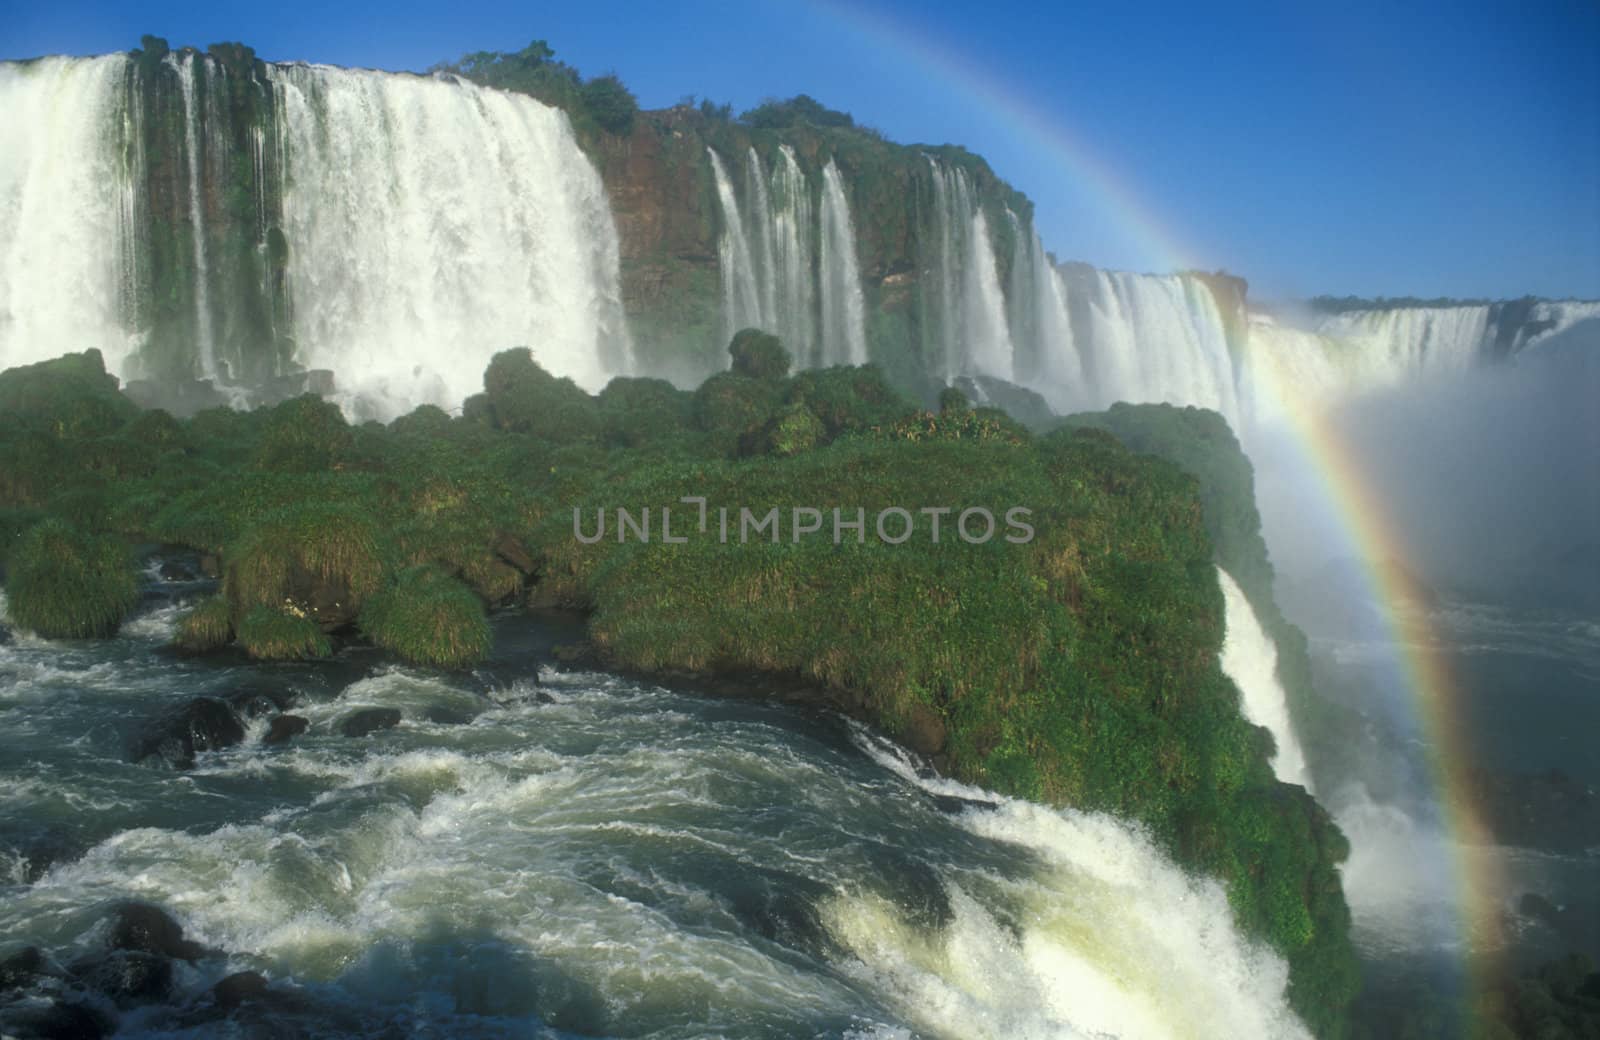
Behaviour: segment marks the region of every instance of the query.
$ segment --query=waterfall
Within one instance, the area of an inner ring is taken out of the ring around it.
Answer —
[[[976,201],[966,172],[958,167],[948,169],[932,157],[927,157],[934,191],[931,234],[933,255],[924,270],[931,306],[925,313],[924,324],[933,330],[932,336],[924,335],[925,357],[931,351],[935,365],[942,362],[941,375],[946,383],[962,375],[981,374],[1011,381],[1015,374],[1011,334],[1007,318],[1007,303],[1001,288],[987,217]]]
[[[298,361],[310,368],[332,369],[349,408],[387,417],[428,401],[450,407],[481,387],[482,372],[495,351],[528,345],[543,366],[596,392],[625,361],[626,342],[620,307],[617,237],[599,176],[579,149],[563,114],[528,97],[445,80],[293,64],[269,70],[279,94],[289,176],[282,200]]]
[[[708,149],[723,226],[719,242],[719,268],[721,276],[723,303],[723,342],[730,340],[733,334],[747,327],[762,327],[764,323],[760,302],[758,278],[735,192],[721,159],[714,150]]]
[[[830,158],[823,171],[820,268],[822,311],[821,361],[823,365],[836,364],[861,365],[867,362],[864,325],[864,304],[855,246],[855,235],[843,186],[837,167]]]
[[[753,253],[758,283],[761,317],[767,327],[777,324],[778,318],[774,215],[768,190],[767,176],[760,158],[752,146],[746,153],[746,196],[752,209],[746,220],[746,226],[750,228],[753,239]]]
[[[97,346],[113,369],[120,369],[139,344],[124,324],[125,267],[121,261],[137,251],[132,220],[137,207],[122,165],[120,110],[128,64],[122,55],[88,59],[49,57],[26,63],[0,63],[0,229],[0,368],[30,363]]]
[[[1276,745],[1273,766],[1277,779],[1311,789],[1311,782],[1303,752],[1296,738],[1285,692],[1277,677],[1277,647],[1261,625],[1248,600],[1234,579],[1219,567],[1217,573],[1224,597],[1226,629],[1221,661],[1223,670],[1241,691],[1243,715],[1250,721],[1271,731]]]
[[[202,181],[203,158],[200,151],[203,132],[201,125],[201,101],[197,97],[195,70],[200,56],[190,54],[184,57],[169,55],[166,60],[177,70],[181,83],[184,114],[184,150],[187,172],[187,195],[194,270],[195,344],[199,375],[203,378],[216,380],[217,370],[210,303]]]
[[[816,364],[814,301],[811,246],[813,230],[812,203],[807,179],[789,145],[780,146],[779,162],[772,171],[770,196],[771,232],[775,270],[772,281],[777,285],[777,332],[790,347],[798,364]]]

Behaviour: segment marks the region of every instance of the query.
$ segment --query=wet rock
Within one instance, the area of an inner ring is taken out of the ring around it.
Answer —
[[[400,723],[402,716],[398,709],[390,708],[371,708],[357,711],[342,721],[339,728],[341,733],[347,737],[362,737],[378,731],[395,727]]]
[[[202,946],[183,937],[182,927],[161,908],[145,903],[130,902],[122,904],[115,910],[107,945],[110,949],[149,953],[165,957],[193,961],[206,953]]]
[[[111,1031],[113,1024],[101,1014],[82,1004],[59,1000],[44,1006],[19,1006],[8,1008],[0,1019],[0,1033],[7,1037],[28,1038],[35,1040],[99,1040]]]
[[[429,722],[442,725],[463,725],[471,723],[476,716],[475,712],[453,707],[436,705],[425,709],[424,718]]]
[[[573,643],[559,644],[551,648],[551,652],[558,663],[571,667],[580,667],[594,664],[600,659],[595,646],[586,640]]]
[[[269,728],[263,739],[263,744],[274,745],[286,742],[293,737],[306,732],[309,727],[309,722],[305,717],[289,714],[276,716],[271,722]]]
[[[214,1000],[219,1007],[231,1009],[239,1006],[247,1001],[259,999],[266,993],[268,984],[266,978],[256,971],[241,971],[228,976],[218,982],[212,991]]]
[[[106,995],[120,1006],[159,1001],[169,996],[172,986],[173,972],[171,960],[166,956],[134,950],[116,949],[89,957],[75,963],[69,973],[88,988]]]
[[[906,745],[922,756],[931,758],[943,750],[947,739],[946,726],[937,712],[923,705],[916,705],[911,708],[907,715],[901,736]]]
[[[25,987],[38,977],[48,973],[46,960],[41,950],[35,946],[29,946],[0,957],[0,991]]]
[[[551,695],[543,690],[539,690],[534,695],[533,700],[538,704],[544,705],[557,703],[556,699]]]
[[[251,689],[239,691],[229,695],[228,702],[237,713],[247,718],[255,718],[285,711],[292,705],[295,699],[293,693],[272,689]]]
[[[134,762],[159,756],[176,769],[191,769],[199,752],[219,749],[239,743],[244,737],[244,727],[232,708],[222,701],[207,696],[193,699],[146,730],[137,743],[133,755]]]

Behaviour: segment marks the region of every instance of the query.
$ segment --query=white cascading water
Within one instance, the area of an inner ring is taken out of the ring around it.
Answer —
[[[217,375],[215,345],[209,296],[209,279],[201,182],[204,161],[200,153],[202,135],[200,106],[195,80],[195,67],[200,58],[192,53],[185,56],[169,55],[165,60],[178,71],[184,110],[184,141],[187,178],[188,209],[194,274],[195,336],[199,378],[214,379]]]
[[[1312,785],[1304,754],[1296,736],[1285,692],[1277,675],[1278,652],[1274,641],[1262,627],[1248,599],[1233,578],[1219,567],[1217,571],[1225,602],[1225,638],[1220,660],[1222,669],[1241,691],[1243,715],[1251,722],[1270,731],[1277,747],[1272,762],[1277,779],[1312,790]]]
[[[564,114],[529,97],[485,89],[464,82],[317,66],[269,66],[281,111],[288,174],[283,203],[297,360],[309,368],[332,369],[348,410],[387,418],[426,402],[452,408],[479,388],[491,355],[509,347],[528,346],[542,366],[594,392],[627,364],[627,333],[621,310],[616,233],[601,179],[575,142]]]
[[[1012,340],[1007,320],[1007,300],[1002,292],[987,217],[976,201],[966,172],[958,167],[948,170],[934,158],[927,156],[934,188],[932,223],[932,264],[923,276],[932,278],[932,323],[938,328],[926,345],[943,364],[942,378],[947,382],[963,375],[984,375],[1012,381],[1015,373]]]
[[[760,311],[765,322],[774,322],[778,311],[775,248],[775,230],[765,168],[756,150],[752,147],[746,150],[745,189],[750,211],[746,216],[745,224],[750,230],[752,252],[758,280]]]
[[[861,365],[867,362],[864,321],[864,304],[852,221],[842,181],[835,163],[830,159],[823,169],[819,275],[821,279],[822,327],[820,364],[825,365]]]
[[[1235,391],[1235,374],[1222,314],[1209,287],[1195,278],[1180,276],[1156,276],[1097,271],[1087,307],[1090,363],[1093,374],[1092,402],[1102,407],[1116,401],[1166,402],[1212,408],[1222,413],[1236,428],[1241,415]]]
[[[122,90],[127,69],[124,55],[94,58],[49,57],[26,63],[0,63],[0,230],[0,369],[49,359],[70,351],[99,348],[111,370],[121,372],[139,344],[123,314],[127,257],[137,254],[131,184],[121,169],[119,153]]]
[[[719,242],[719,268],[722,286],[723,342],[729,341],[734,333],[748,327],[762,327],[764,322],[758,276],[737,198],[723,162],[714,150],[708,149],[723,226]]]
[[[841,892],[824,910],[830,932],[860,960],[853,972],[867,985],[896,999],[898,1009],[932,1035],[1009,1040],[1059,1038],[1310,1037],[1286,1003],[1287,968],[1270,950],[1239,935],[1225,893],[1217,882],[1194,878],[1167,859],[1143,833],[1110,816],[1049,808],[922,774],[900,749],[857,728],[856,744],[880,763],[929,793],[975,803],[959,819],[972,834],[1029,850],[1038,868],[1027,878],[1005,879],[991,872],[947,881],[954,920],[936,937],[912,926],[902,910],[884,899]],[[966,888],[974,892],[999,890],[1016,911],[1013,921],[997,920]]]
[[[774,265],[771,281],[775,284],[777,334],[788,344],[797,362],[803,365],[816,364],[816,323],[814,311],[815,294],[812,267],[814,217],[809,185],[792,149],[785,144],[780,147],[779,161],[772,170],[769,197],[771,225],[768,235],[773,244]]]

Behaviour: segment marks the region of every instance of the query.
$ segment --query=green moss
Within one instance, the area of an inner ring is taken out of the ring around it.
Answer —
[[[592,438],[598,435],[600,428],[599,412],[595,400],[569,379],[554,377],[535,361],[530,350],[524,347],[500,352],[493,357],[484,375],[485,393],[469,399],[463,409],[465,417],[496,429],[527,434],[554,442],[568,442]]]
[[[179,648],[192,653],[204,653],[227,645],[233,638],[232,609],[225,598],[218,596],[206,599],[192,609],[179,620],[174,641]]]
[[[138,575],[125,545],[113,538],[88,535],[53,519],[34,525],[16,541],[8,557],[6,575],[8,613],[12,623],[49,638],[90,638],[112,635],[138,600]]]
[[[810,450],[821,442],[826,432],[822,423],[812,411],[802,403],[794,403],[784,407],[770,422],[764,432],[763,450],[768,453],[783,456],[791,455]]]
[[[98,350],[91,350],[0,372],[0,414],[63,438],[113,433],[138,412],[137,406],[120,393],[117,379],[105,371],[103,358]]]
[[[250,656],[260,660],[303,660],[327,657],[332,653],[331,643],[315,620],[309,617],[266,606],[256,606],[245,612],[238,624],[238,640]]]
[[[310,472],[325,471],[337,465],[350,449],[353,434],[337,406],[314,395],[308,394],[277,405],[265,414],[265,426],[257,453],[257,464],[260,468],[288,472]]]
[[[391,651],[409,663],[430,667],[466,668],[486,657],[490,644],[490,631],[481,601],[467,587],[437,567],[423,566],[402,571],[393,583],[372,596],[360,615],[361,631],[377,645]]]

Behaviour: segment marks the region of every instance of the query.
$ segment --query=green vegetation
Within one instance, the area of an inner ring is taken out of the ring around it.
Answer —
[[[88,638],[112,635],[138,600],[137,574],[126,547],[115,539],[83,533],[60,521],[49,518],[31,527],[12,548],[5,573],[9,617],[13,623],[49,638]]]
[[[312,619],[292,612],[288,609],[276,609],[266,606],[256,606],[246,611],[238,625],[239,642],[251,657],[264,660],[301,660],[327,657],[332,651],[331,641]]]
[[[435,566],[421,566],[403,571],[393,583],[372,597],[360,615],[361,631],[379,646],[392,651],[411,664],[451,668],[466,667],[484,658],[490,645],[490,631],[481,601],[463,584]]]
[[[1132,405],[1118,402],[1105,412],[1074,415],[1062,421],[1066,427],[1105,429],[1133,450],[1164,458],[1197,477],[1208,532],[1218,564],[1238,582],[1257,617],[1278,648],[1278,677],[1287,695],[1291,714],[1316,779],[1356,775],[1357,767],[1347,759],[1359,746],[1359,718],[1347,709],[1316,694],[1305,635],[1283,615],[1273,595],[1274,572],[1261,531],[1261,520],[1255,504],[1253,468],[1223,416],[1206,409],[1158,404]]]
[[[554,50],[545,40],[536,40],[518,52],[479,51],[465,55],[455,62],[442,62],[429,68],[431,73],[455,75],[497,89],[526,94],[567,111],[580,134],[597,130],[624,136],[631,132],[638,109],[637,100],[616,75],[608,74],[585,80],[575,67],[556,59]]]
[[[226,646],[233,640],[233,609],[224,597],[211,597],[194,607],[179,620],[174,641],[179,648],[191,653],[203,653]]]
[[[804,682],[821,702],[858,714],[930,755],[950,774],[1007,793],[1137,819],[1178,862],[1222,881],[1242,927],[1288,958],[1293,1004],[1320,1034],[1337,1035],[1355,983],[1337,867],[1345,840],[1309,795],[1273,779],[1263,733],[1240,716],[1237,692],[1217,664],[1224,619],[1212,558],[1254,544],[1212,518],[1250,519],[1215,507],[1206,486],[1171,463],[1132,452],[1102,430],[1063,429],[1042,438],[991,408],[920,412],[872,369],[837,368],[788,376],[784,347],[758,332],[732,351],[735,365],[688,394],[654,380],[619,380],[594,397],[542,370],[527,349],[497,354],[461,419],[427,407],[388,425],[349,426],[316,400],[298,399],[258,413],[203,412],[186,421],[142,415],[64,436],[47,415],[0,419],[0,453],[50,443],[52,482],[0,491],[0,531],[56,530],[64,516],[85,517],[82,537],[115,548],[125,539],[184,545],[220,558],[224,592],[180,624],[179,642],[196,651],[230,638],[259,659],[313,659],[362,636],[419,666],[468,667],[489,650],[485,608],[505,602],[562,605],[588,611],[591,639],[610,666],[660,676],[754,671]],[[720,507],[778,511],[780,536],[697,536],[689,494],[707,498],[711,533]],[[650,541],[575,538],[574,517],[619,508],[649,513]],[[913,512],[914,536],[896,546],[879,539],[873,519],[889,508],[949,507],[935,545],[929,515]],[[100,366],[84,354],[43,380],[53,395]],[[992,511],[997,534],[970,542],[960,534],[985,527],[959,515],[971,506]],[[1032,540],[1007,541],[1006,512],[1024,506]],[[796,511],[816,510],[817,533],[795,539]],[[833,508],[864,526],[833,538]],[[678,543],[660,539],[662,509],[671,507]],[[108,457],[124,475],[105,478]]]

